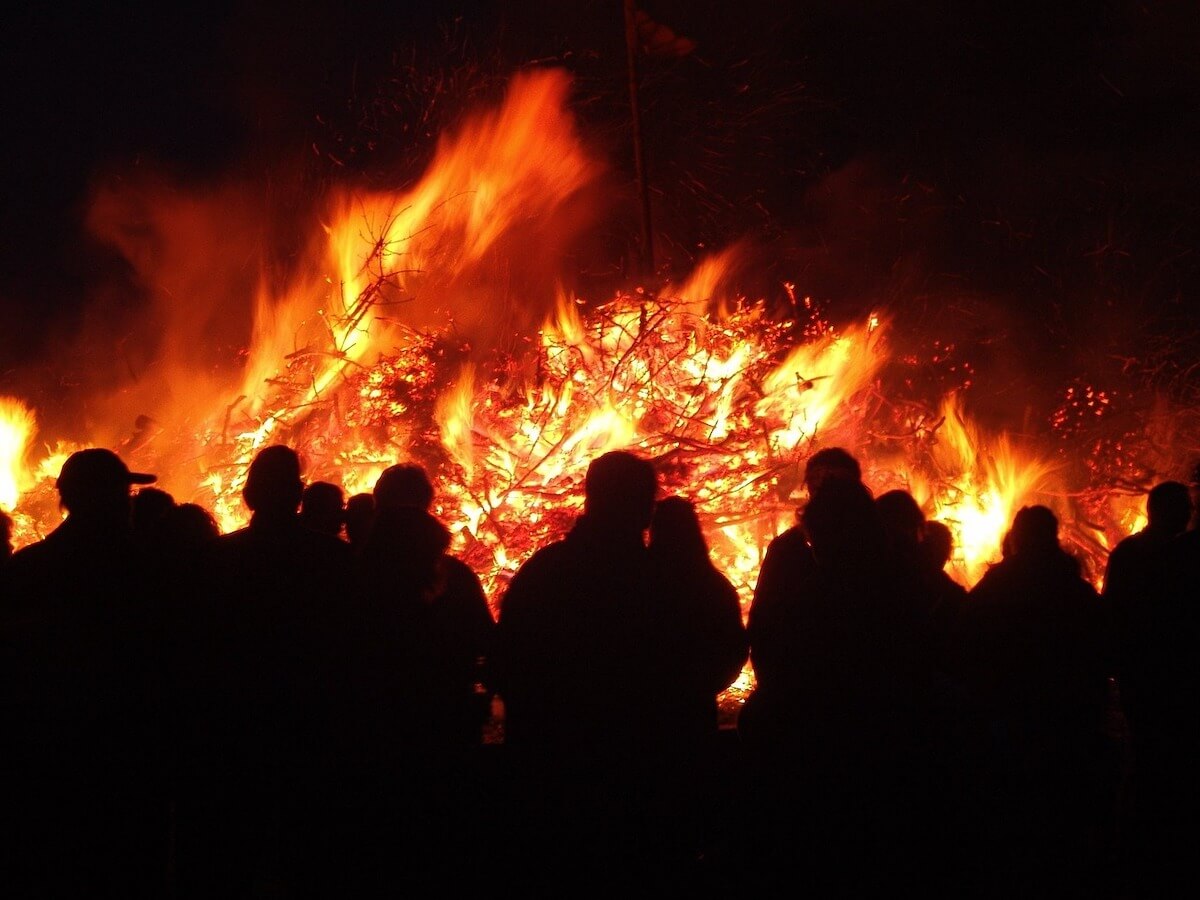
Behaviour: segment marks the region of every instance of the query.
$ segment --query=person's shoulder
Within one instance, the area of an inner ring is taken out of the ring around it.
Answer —
[[[1162,548],[1170,543],[1170,538],[1157,537],[1148,532],[1143,530],[1127,536],[1117,543],[1110,554],[1109,559],[1110,565],[1114,558],[1120,563],[1125,562],[1133,562],[1160,552]]]
[[[769,542],[760,567],[758,589],[773,590],[785,581],[806,575],[814,568],[815,562],[810,545],[801,527],[797,525],[782,532]]]
[[[535,551],[518,569],[518,573],[535,571],[558,564],[563,563],[574,554],[570,545],[566,540],[559,540],[542,547]]]
[[[535,584],[557,583],[571,566],[572,553],[565,541],[558,541],[538,549],[518,567],[508,584],[505,594],[505,601],[511,605],[511,598],[522,594],[528,585]]]
[[[41,579],[41,573],[51,566],[54,555],[52,547],[43,540],[25,546],[15,551],[6,563],[5,579],[10,590],[21,590]]]
[[[26,545],[14,551],[9,560],[9,566],[23,566],[45,558],[48,553],[52,552],[50,547],[44,539],[39,541]]]
[[[477,574],[471,566],[461,559],[452,555],[446,554],[443,561],[448,576],[452,578],[478,580]]]
[[[1109,554],[1109,559],[1119,559],[1136,552],[1140,546],[1144,543],[1145,537],[1140,531],[1120,539]]]
[[[221,534],[216,538],[215,543],[221,546],[234,546],[240,543],[244,543],[250,540],[253,534],[249,526],[247,525],[240,528],[227,532]]]
[[[977,603],[981,599],[990,598],[993,592],[1000,588],[1011,575],[1011,567],[1007,562],[1002,560],[989,566],[982,574],[973,587],[969,589],[968,596]]]
[[[793,525],[779,534],[768,543],[768,552],[781,552],[793,550],[808,550],[808,542],[801,525]]]
[[[724,600],[731,597],[738,601],[738,591],[731,579],[714,564],[710,563],[700,568],[702,575],[712,594]]]
[[[1102,594],[1097,589],[1093,583],[1081,572],[1073,577],[1072,584],[1076,595],[1086,601],[1091,602],[1102,599]]]
[[[216,560],[227,558],[252,549],[256,542],[256,538],[248,525],[238,529],[218,535],[209,546],[209,558]]]
[[[768,543],[761,568],[771,571],[799,566],[802,567],[812,561],[812,549],[801,526],[795,525],[780,533]]]
[[[8,567],[20,570],[58,564],[58,561],[76,555],[81,536],[64,521],[38,541],[33,542],[15,551],[9,559]]]
[[[969,593],[968,589],[944,570],[938,570],[934,573],[933,582],[934,587],[942,598],[958,602],[965,600]]]
[[[473,599],[484,598],[482,580],[472,567],[464,561],[454,556],[447,554],[443,556],[442,564],[449,593],[455,596]]]

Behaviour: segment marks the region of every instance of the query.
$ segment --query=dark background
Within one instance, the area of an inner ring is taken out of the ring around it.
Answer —
[[[785,280],[847,319],[872,306],[896,312],[913,341],[937,332],[955,340],[991,382],[977,397],[1009,395],[1035,375],[1049,399],[1078,379],[1114,390],[1153,390],[1185,404],[1196,401],[1196,298],[1200,139],[1200,16],[1194,3],[1093,2],[1053,4],[831,0],[801,3],[644,0],[645,12],[695,48],[642,59],[646,141],[654,204],[655,258],[660,274],[684,273],[699,254],[743,238],[752,241],[755,263],[743,272],[746,292],[779,298]],[[238,172],[284,215],[337,182],[400,186],[418,176],[438,134],[474,102],[492,99],[516,67],[555,64],[572,70],[580,129],[616,170],[617,212],[578,254],[581,283],[599,296],[631,278],[640,243],[628,116],[622,4],[618,1],[283,4],[219,0],[199,10],[158,5],[19,5],[2,14],[3,203],[0,227],[1,393],[79,323],[105,285],[124,283],[118,315],[137,316],[137,286],[120,254],[89,237],[84,218],[95,183],[153,169],[194,190]]]

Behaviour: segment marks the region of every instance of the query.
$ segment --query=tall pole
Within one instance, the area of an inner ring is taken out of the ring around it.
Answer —
[[[641,210],[642,239],[640,257],[640,275],[647,276],[654,274],[654,255],[651,220],[650,194],[646,173],[645,155],[639,102],[638,45],[635,4],[634,0],[624,0],[624,8],[627,54],[628,83],[630,99],[635,166]]]

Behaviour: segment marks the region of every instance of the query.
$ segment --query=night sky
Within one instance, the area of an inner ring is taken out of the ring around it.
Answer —
[[[1079,371],[1100,379],[1145,345],[1185,344],[1177,356],[1195,351],[1200,138],[1200,14],[1192,3],[912,3],[847,0],[783,4],[754,0],[732,3],[645,0],[645,11],[696,49],[643,60],[647,145],[654,194],[657,261],[665,272],[684,272],[702,251],[748,236],[759,249],[761,263],[747,278],[746,290],[769,293],[786,279],[848,317],[876,304],[900,311],[917,331],[955,312],[960,332],[985,356],[1004,343],[1012,369],[1049,365],[1060,381]],[[432,147],[435,132],[520,65],[563,64],[574,73],[580,128],[632,187],[621,4],[612,0],[557,5],[527,2],[286,4],[217,1],[203,7],[25,4],[2,14],[3,215],[0,254],[2,393],[12,389],[13,373],[41,357],[44,338],[78,327],[82,311],[122,273],[123,261],[88,235],[83,221],[93,183],[153,168],[192,190],[235,172],[269,194],[285,159],[307,185],[415,178]],[[627,275],[639,226],[628,203],[579,259],[599,290]],[[435,93],[415,74],[446,76],[424,131],[412,121]]]

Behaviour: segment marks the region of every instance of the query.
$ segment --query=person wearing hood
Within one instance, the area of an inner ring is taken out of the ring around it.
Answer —
[[[489,705],[487,663],[496,627],[479,576],[465,563],[449,553],[451,533],[431,512],[435,490],[424,469],[415,463],[399,463],[382,472],[373,490],[375,518],[362,544],[360,563],[365,589],[391,624],[412,672],[400,681],[407,698],[405,717],[420,730],[420,739],[431,741],[440,752],[463,752],[482,744],[482,727]]]
[[[367,844],[382,840],[375,858],[384,860],[385,869],[394,868],[395,847],[402,848],[404,880],[413,887],[446,889],[451,880],[475,878],[482,869],[469,863],[488,847],[482,803],[487,795],[480,782],[483,760],[483,727],[491,712],[488,666],[496,627],[479,577],[466,563],[450,554],[451,533],[432,513],[435,491],[425,469],[407,461],[389,467],[379,476],[373,491],[374,514],[356,557],[369,634],[363,659],[368,705],[364,719],[372,729],[363,747],[370,748],[364,769],[372,774],[373,812],[367,819],[378,824],[362,837]],[[451,871],[438,864],[451,853],[462,863]]]

